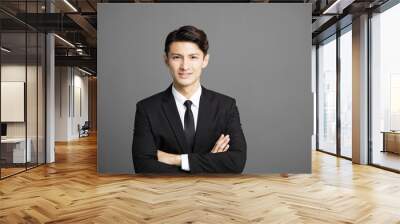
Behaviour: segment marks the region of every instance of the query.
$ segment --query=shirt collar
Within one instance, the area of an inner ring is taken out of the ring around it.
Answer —
[[[192,105],[196,107],[199,107],[199,103],[201,94],[202,93],[202,89],[201,84],[199,87],[191,97],[192,98],[188,99],[192,101]],[[179,104],[184,105],[184,101],[189,100],[175,89],[174,85],[172,85],[172,86],[172,93],[175,99]]]

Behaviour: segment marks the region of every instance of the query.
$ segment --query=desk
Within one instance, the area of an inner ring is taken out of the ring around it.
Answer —
[[[390,152],[400,154],[400,131],[385,131],[380,133],[383,133],[383,152]]]
[[[8,138],[4,139],[1,139],[2,151],[1,153],[3,158],[7,161],[5,162],[14,163],[20,163],[31,162],[31,140],[29,137],[27,140],[28,143],[26,149],[27,149],[25,152],[25,138]],[[27,158],[27,161],[24,160]]]

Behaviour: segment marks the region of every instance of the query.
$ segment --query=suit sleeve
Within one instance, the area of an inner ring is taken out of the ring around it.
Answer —
[[[182,173],[179,167],[159,162],[157,158],[157,149],[147,116],[141,104],[139,102],[136,107],[136,111],[135,118],[133,139],[132,148],[132,154],[135,173]]]
[[[232,104],[229,111],[230,111],[225,134],[229,134],[230,136],[229,148],[226,152],[218,153],[189,153],[189,164],[191,173],[242,173],[245,165],[246,159],[247,144],[241,127],[240,118],[237,106],[234,99]]]

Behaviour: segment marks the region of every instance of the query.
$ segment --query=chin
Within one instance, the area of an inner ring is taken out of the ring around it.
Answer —
[[[185,87],[190,86],[194,84],[195,84],[195,82],[191,80],[190,81],[188,80],[180,80],[175,83],[182,87]]]

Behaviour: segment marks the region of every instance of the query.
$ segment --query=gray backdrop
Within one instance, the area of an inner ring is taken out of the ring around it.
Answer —
[[[266,4],[262,3],[236,4],[173,4],[168,4],[99,4],[98,11],[98,172],[103,173],[133,173],[131,150],[136,102],[144,98],[166,89],[171,81],[169,73],[163,62],[164,39],[169,32],[183,25],[194,25],[204,30],[208,35],[210,46],[210,62],[202,75],[202,84],[207,88],[236,98],[247,143],[248,149],[245,173],[270,173],[274,172],[311,173],[311,144],[313,107],[311,89],[311,4]]]

